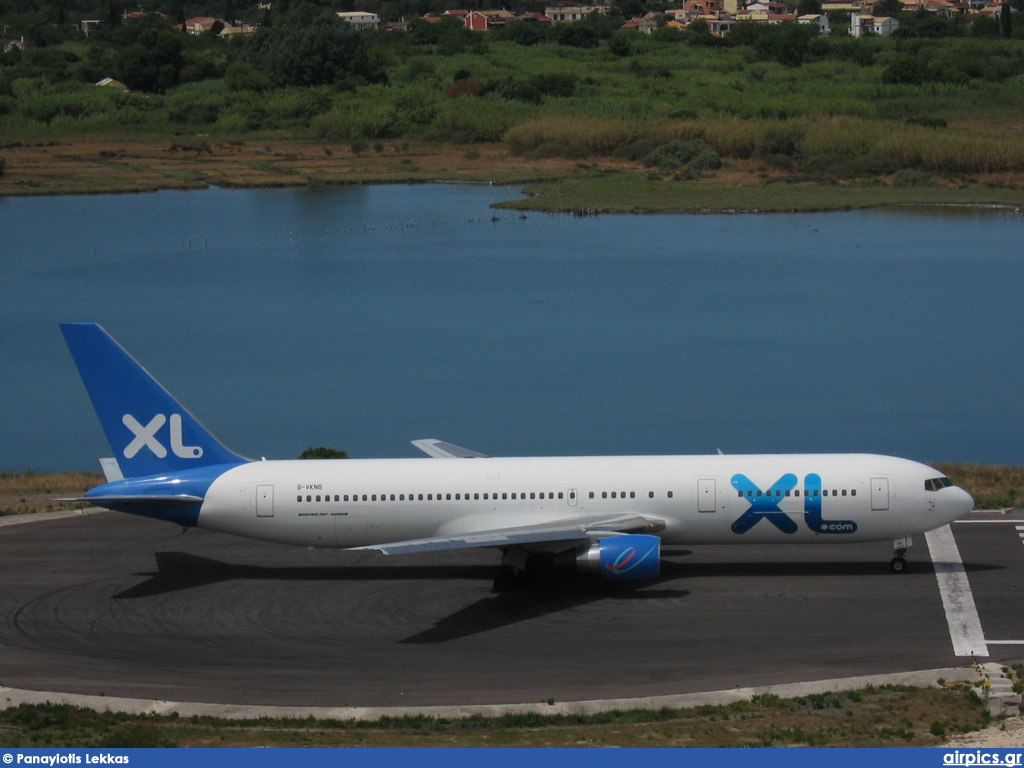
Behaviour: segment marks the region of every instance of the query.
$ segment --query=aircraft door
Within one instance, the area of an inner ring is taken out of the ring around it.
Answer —
[[[257,517],[274,517],[274,504],[273,495],[274,487],[271,485],[260,485],[256,487],[256,513]]]
[[[577,490],[574,488],[572,488],[567,490],[567,502],[569,506],[577,506]]]
[[[887,478],[875,478],[871,480],[871,490],[872,510],[889,510],[889,486]]]
[[[697,489],[697,501],[699,513],[714,513],[717,507],[716,488],[716,481],[713,479],[699,479]]]

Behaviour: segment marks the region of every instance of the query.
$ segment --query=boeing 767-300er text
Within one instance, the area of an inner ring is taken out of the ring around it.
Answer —
[[[661,544],[823,543],[893,540],[892,571],[902,572],[912,536],[946,525],[973,508],[971,496],[933,468],[906,459],[860,454],[547,457],[493,458],[437,440],[414,440],[432,459],[248,460],[226,449],[98,324],[69,322],[61,327],[116,458],[101,460],[107,481],[80,499],[105,508],[231,534],[296,545],[371,550],[392,554],[468,548],[494,548],[503,554],[495,588],[507,588],[551,565],[575,567],[609,579],[646,580],[657,578]]]

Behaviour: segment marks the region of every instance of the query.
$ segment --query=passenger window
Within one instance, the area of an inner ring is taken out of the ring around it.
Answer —
[[[630,497],[631,499],[635,498],[636,495],[634,491],[631,491],[630,493]]]
[[[603,499],[607,499],[608,497],[608,493],[606,492],[602,492],[602,497]]]
[[[595,498],[595,494],[592,490],[590,493],[589,491],[589,498],[591,499]]]
[[[302,502],[302,496],[301,495],[297,496],[297,502]]]
[[[653,491],[649,491],[649,498],[652,499],[654,498],[654,493]],[[739,491],[739,496],[742,497],[742,491]]]
[[[673,498],[673,491],[668,491],[667,494],[667,498]]]

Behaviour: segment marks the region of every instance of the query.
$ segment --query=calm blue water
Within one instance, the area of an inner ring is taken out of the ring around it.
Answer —
[[[1024,283],[1024,222],[1006,212],[878,211],[833,214],[573,217],[491,211],[489,203],[518,196],[514,189],[467,186],[382,186],[332,189],[169,192],[145,195],[0,200],[0,469],[91,469],[108,448],[56,324],[63,320],[98,320],[229,447],[249,456],[293,457],[310,445],[330,445],[362,457],[419,455],[407,440],[435,436],[495,455],[728,452],[871,451],[922,459],[1024,464],[1024,312],[1018,291]]]

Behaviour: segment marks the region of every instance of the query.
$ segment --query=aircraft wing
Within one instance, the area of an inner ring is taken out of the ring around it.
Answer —
[[[436,439],[411,440],[412,444],[432,457],[437,458],[490,458],[485,454],[480,453],[447,442]]]
[[[377,550],[387,555],[446,550],[492,547],[500,548],[544,542],[564,542],[569,545],[609,536],[614,536],[629,533],[657,533],[665,528],[663,521],[638,515],[628,514],[609,518],[574,518],[537,525],[474,531],[450,536],[434,537],[356,547],[351,550]]]

